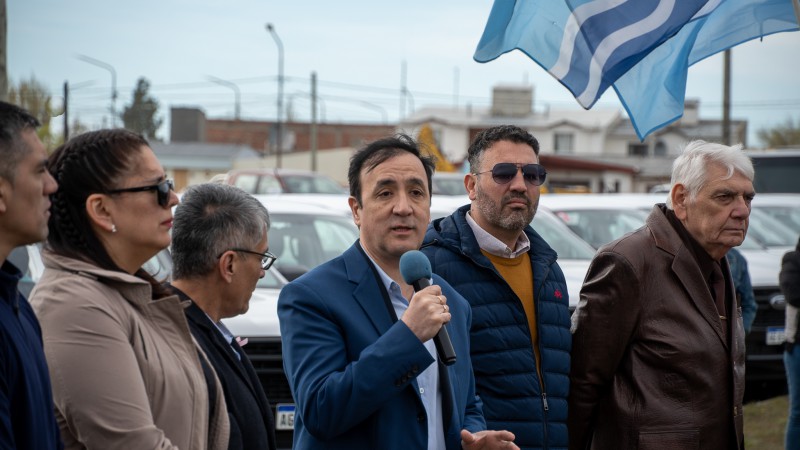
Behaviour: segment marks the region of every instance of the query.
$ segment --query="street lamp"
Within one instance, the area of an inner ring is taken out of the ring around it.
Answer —
[[[277,109],[276,142],[277,151],[276,154],[276,164],[277,168],[281,168],[281,159],[282,129],[283,95],[284,73],[284,51],[282,42],[276,32],[273,25],[270,23],[266,23],[266,28],[273,38],[278,48],[278,86]]]
[[[112,128],[116,127],[116,109],[115,105],[117,96],[116,83],[116,72],[113,66],[103,61],[84,55],[79,54],[75,56],[81,60],[88,63],[107,70],[111,73],[112,80],[111,95],[111,104],[110,108],[111,118],[111,126]]]
[[[240,91],[238,86],[233,82],[210,75],[206,77],[211,81],[216,83],[230,88],[234,91],[235,95],[235,109],[234,116],[237,121],[240,119]]]

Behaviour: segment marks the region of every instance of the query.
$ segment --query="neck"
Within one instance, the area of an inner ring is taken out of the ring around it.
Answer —
[[[216,323],[220,321],[222,315],[219,300],[221,297],[217,295],[216,290],[213,284],[203,279],[194,280],[178,279],[171,282],[174,287],[179,289],[192,299],[193,302],[201,309]]]
[[[409,292],[413,295],[413,288],[405,282],[400,271],[399,264],[399,257],[392,261],[384,261],[375,257],[362,243],[362,247],[364,251],[372,260],[376,264],[380,267],[380,269],[384,272],[394,281],[400,286],[401,290],[406,297],[410,297]]]

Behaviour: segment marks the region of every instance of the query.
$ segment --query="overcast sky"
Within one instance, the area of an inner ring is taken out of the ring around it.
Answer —
[[[8,0],[8,68],[12,83],[33,76],[45,85],[60,105],[63,82],[75,86],[70,95],[71,116],[96,127],[109,123],[111,72],[76,58],[80,54],[111,64],[117,73],[117,112],[129,103],[137,78],[146,77],[167,121],[170,106],[198,106],[211,118],[231,118],[234,113],[234,90],[209,81],[209,75],[236,83],[241,91],[241,117],[274,121],[276,114],[278,52],[276,43],[264,27],[267,22],[273,23],[285,49],[285,103],[301,121],[310,118],[310,73],[316,71],[325,121],[395,122],[402,113],[399,93],[404,60],[406,65],[406,84],[414,100],[405,105],[405,111],[430,105],[488,106],[493,84],[532,82],[535,90],[534,108],[581,108],[564,87],[520,52],[513,52],[485,65],[474,62],[472,56],[491,8],[492,0],[406,0],[402,2],[295,0],[148,0],[126,1],[92,0]],[[749,120],[749,146],[758,146],[754,131],[800,117],[800,32],[775,34],[734,48],[732,70],[732,118]],[[694,66],[690,72],[686,98],[700,98],[702,118],[721,119],[722,89],[722,58],[719,54]],[[622,108],[611,89],[594,108]],[[166,126],[159,135],[169,138]]]

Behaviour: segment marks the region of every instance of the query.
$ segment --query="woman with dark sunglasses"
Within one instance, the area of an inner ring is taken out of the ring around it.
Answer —
[[[44,346],[51,375],[56,413],[66,448],[95,449],[121,448],[130,449],[227,449],[228,433],[227,413],[219,381],[191,335],[178,296],[169,295],[141,266],[170,244],[171,208],[179,202],[171,184],[146,140],[124,129],[85,132],[58,148],[49,160],[48,169],[63,188],[51,197],[50,232],[43,255],[45,270],[31,297],[43,331]]]

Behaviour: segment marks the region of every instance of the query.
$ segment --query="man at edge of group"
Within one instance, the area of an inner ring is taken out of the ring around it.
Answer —
[[[272,413],[269,402],[254,368],[248,357],[221,319],[234,317],[247,312],[251,296],[259,280],[275,259],[268,251],[268,239],[269,217],[266,208],[256,199],[237,187],[212,183],[191,186],[185,193],[175,211],[171,247],[174,266],[171,288],[183,300],[191,301],[185,311],[189,328],[215,370],[222,386],[230,424],[229,450],[244,449],[275,450],[276,446]]]
[[[546,171],[538,163],[539,143],[530,133],[516,126],[505,125],[486,129],[475,137],[468,150],[470,169],[464,180],[471,204],[460,208],[450,216],[435,220],[429,225],[422,251],[429,257],[434,271],[445,279],[470,302],[473,312],[471,347],[477,394],[482,401],[488,428],[508,429],[516,435],[515,443],[523,449],[567,449],[567,403],[571,337],[567,286],[555,252],[531,226],[539,201],[539,186],[544,182]]]
[[[417,292],[401,277],[399,261],[403,254],[420,247],[430,215],[433,160],[421,155],[415,141],[403,135],[374,142],[352,155],[348,172],[350,191],[349,204],[361,238],[340,256],[310,271],[282,289],[278,305],[285,369],[296,403],[294,450],[407,450],[518,449],[509,431],[486,431],[480,401],[476,396],[469,347],[470,308],[466,301],[435,273],[432,278],[433,284]],[[432,339],[445,323],[456,354],[455,364],[446,367],[439,359]]]
[[[732,278],[725,255],[731,248],[741,244],[747,232],[751,203],[755,194],[753,184],[754,168],[740,147],[697,141],[689,142],[673,163],[671,189],[666,204],[655,204],[643,227],[600,248],[590,264],[573,318],[573,343],[569,401],[570,449],[738,449],[743,447],[743,407],[745,348],[741,306],[737,304]]]
[[[57,190],[58,185],[47,169],[47,153],[36,132],[39,122],[25,110],[5,102],[0,102],[0,262],[2,266],[0,270],[0,449],[55,449],[62,448],[59,430],[55,419],[51,385],[43,348],[41,328],[27,299],[19,292],[18,285],[23,273],[6,259],[15,247],[39,242],[47,238],[50,203],[49,196]]]

